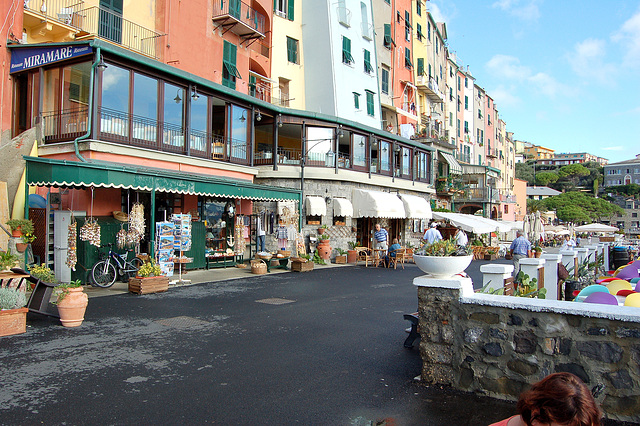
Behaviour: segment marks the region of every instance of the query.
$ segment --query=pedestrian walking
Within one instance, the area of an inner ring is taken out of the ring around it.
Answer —
[[[388,250],[388,246],[389,236],[387,231],[378,223],[375,226],[374,238],[375,242],[375,248],[382,250]]]

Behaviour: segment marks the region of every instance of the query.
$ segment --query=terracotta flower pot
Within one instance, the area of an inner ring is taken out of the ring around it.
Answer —
[[[355,250],[348,250],[347,253],[347,263],[356,263],[357,257],[357,251]]]
[[[12,237],[14,237],[18,238],[22,237],[22,234],[21,227],[19,227],[15,229],[12,229]]]
[[[74,287],[64,290],[68,291],[66,295],[62,300],[58,302],[58,312],[59,312],[62,325],[66,327],[76,327],[81,325],[84,319],[84,315],[88,304],[88,295],[83,291],[83,287]]]
[[[23,253],[24,253],[27,248],[29,244],[27,243],[16,243],[16,248],[18,252]]]

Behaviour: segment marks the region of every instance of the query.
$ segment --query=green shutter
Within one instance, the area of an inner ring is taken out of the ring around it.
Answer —
[[[366,73],[371,73],[373,72],[373,68],[371,64],[370,53],[369,51],[365,49],[364,52],[364,68]]]
[[[288,4],[287,17],[288,20],[293,21],[294,19],[294,0],[288,0]]]
[[[408,69],[409,68],[413,67],[411,60],[411,55],[410,50],[409,48],[405,48],[405,65]]]
[[[287,49],[288,61],[292,63],[298,63],[297,54],[297,40],[287,37]]]
[[[353,92],[354,98],[354,105],[355,109],[360,109],[359,102],[359,94],[355,92]]]
[[[373,92],[367,90],[366,92],[367,108],[367,114],[371,116],[374,116],[374,96]]]
[[[342,54],[343,58],[343,62],[348,64],[354,62],[353,56],[351,54],[351,40],[347,37],[343,37],[343,49]]]
[[[417,61],[417,72],[418,76],[423,76],[424,74],[424,58],[418,58]]]
[[[390,49],[392,43],[394,46],[395,44],[391,36],[391,25],[389,24],[384,24],[384,46]]]

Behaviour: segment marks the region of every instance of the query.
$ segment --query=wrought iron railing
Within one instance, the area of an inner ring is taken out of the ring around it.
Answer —
[[[29,13],[33,13],[47,18],[47,20],[51,20],[76,27],[77,27],[78,12],[84,8],[84,0],[24,0],[24,10]]]
[[[120,45],[128,49],[156,59],[161,59],[162,47],[161,39],[166,35],[141,26],[124,18],[118,13],[98,7],[91,7],[74,12],[74,17],[70,20],[72,25],[86,32],[90,35],[94,35]]]
[[[45,142],[48,143],[73,139],[85,133],[88,127],[88,108],[84,108],[45,112],[42,115],[43,129]]]
[[[238,0],[214,0],[213,18],[227,15],[232,17],[261,34],[265,35],[265,16],[260,13],[245,3]]]

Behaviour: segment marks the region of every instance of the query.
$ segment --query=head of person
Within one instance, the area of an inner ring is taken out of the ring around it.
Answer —
[[[432,222],[431,225],[432,228],[436,228],[437,227],[437,223],[436,222]]]
[[[379,223],[375,225],[375,230],[378,231],[382,228],[381,227]]]
[[[523,232],[519,230],[517,230],[516,233],[516,237],[521,237],[523,234]]]
[[[547,425],[570,426],[600,426],[601,413],[591,393],[584,383],[575,375],[563,372],[551,374],[535,384],[521,395],[517,404],[517,409],[525,423],[529,426]]]
[[[565,240],[567,240],[567,242],[570,238],[570,236],[569,235],[565,235]]]
[[[392,243],[395,244],[399,244],[398,240],[397,238],[393,238]]]

